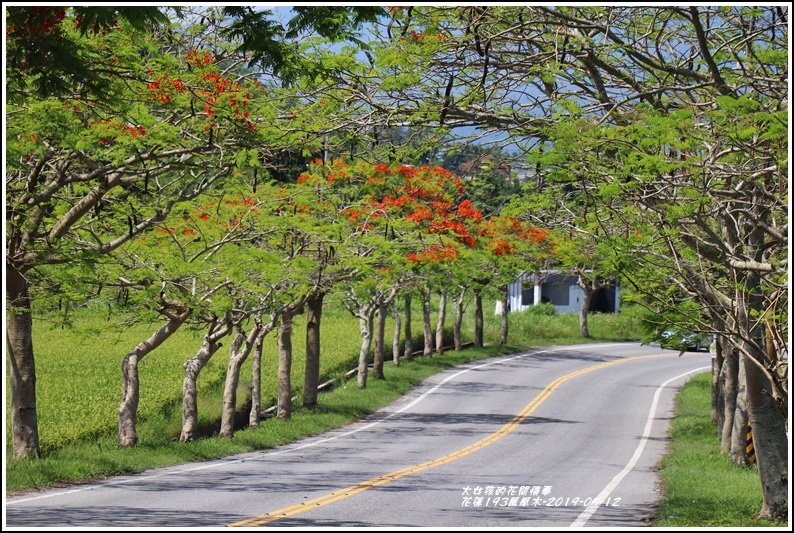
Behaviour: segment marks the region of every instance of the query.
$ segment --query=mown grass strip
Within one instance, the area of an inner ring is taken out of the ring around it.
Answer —
[[[661,462],[661,474],[663,481],[663,499],[655,526],[666,527],[711,527],[786,526],[783,522],[757,520],[753,518],[761,508],[762,498],[760,483],[756,467],[739,467],[732,465],[727,455],[720,452],[716,429],[710,418],[710,374],[706,372],[698,375],[687,383],[677,396],[674,419],[671,426],[669,452]]]

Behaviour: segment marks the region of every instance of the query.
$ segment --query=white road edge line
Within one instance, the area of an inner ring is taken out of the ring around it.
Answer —
[[[363,426],[334,436],[311,442],[302,445],[279,451],[272,452],[267,455],[278,455],[297,451],[348,436],[375,426],[409,409],[433,393],[449,381],[469,371],[486,367],[525,357],[529,355],[536,355],[546,353],[569,350],[572,348],[570,347],[545,350],[527,352],[514,356],[466,368],[449,376],[427,391],[409,403],[402,407],[378,420],[374,421]],[[601,348],[624,345],[622,344],[611,344],[587,345],[591,347]]]
[[[704,371],[711,367],[701,367],[681,374],[669,379],[660,385],[655,392],[646,422],[643,434],[635,451],[628,463],[605,487],[592,502],[577,518],[569,527],[583,527],[601,505],[610,495],[627,474],[632,470],[638,461],[644,449],[649,438],[661,394],[664,388],[672,382],[693,373]]]
[[[454,378],[473,370],[529,356],[560,351],[575,350],[580,346],[584,348],[606,348],[616,346],[625,346],[627,343],[611,343],[609,344],[588,344],[569,346],[553,349],[527,352],[514,356],[466,368],[446,378],[411,402],[401,408],[378,420],[335,436],[310,442],[302,445],[279,451],[264,452],[266,456],[280,455],[297,451],[348,436],[371,428],[412,407]],[[185,468],[144,476],[138,476],[52,493],[44,494],[26,498],[10,500],[6,499],[5,506],[75,493],[110,486],[148,480],[170,475],[196,471],[243,462],[251,458],[242,458],[235,460],[215,463],[189,468]]]

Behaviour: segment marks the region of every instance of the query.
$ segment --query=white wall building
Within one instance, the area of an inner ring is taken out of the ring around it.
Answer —
[[[576,313],[580,311],[584,296],[583,290],[577,285],[577,276],[564,273],[545,271],[538,276],[533,273],[524,273],[515,281],[508,285],[508,304],[511,312],[524,310],[537,303],[550,302],[556,307],[558,313]],[[599,289],[593,294],[588,311],[595,312],[618,313],[620,306],[620,288],[617,279],[611,287]],[[501,302],[497,302],[496,314],[501,314]]]

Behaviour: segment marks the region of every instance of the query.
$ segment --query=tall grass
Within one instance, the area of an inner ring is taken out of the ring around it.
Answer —
[[[509,313],[508,343],[529,346],[577,343],[593,340],[637,341],[642,337],[640,321],[638,315],[630,310],[616,314],[590,313],[588,321],[590,339],[583,339],[579,333],[579,321],[578,314],[547,315],[528,311]],[[486,321],[486,338],[497,339],[499,335],[500,316],[490,316]]]

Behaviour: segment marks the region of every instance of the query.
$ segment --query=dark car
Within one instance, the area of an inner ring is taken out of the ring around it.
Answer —
[[[700,351],[707,350],[712,341],[711,334],[681,329],[668,329],[661,332],[660,337],[660,347],[668,349],[672,349],[682,351]]]

